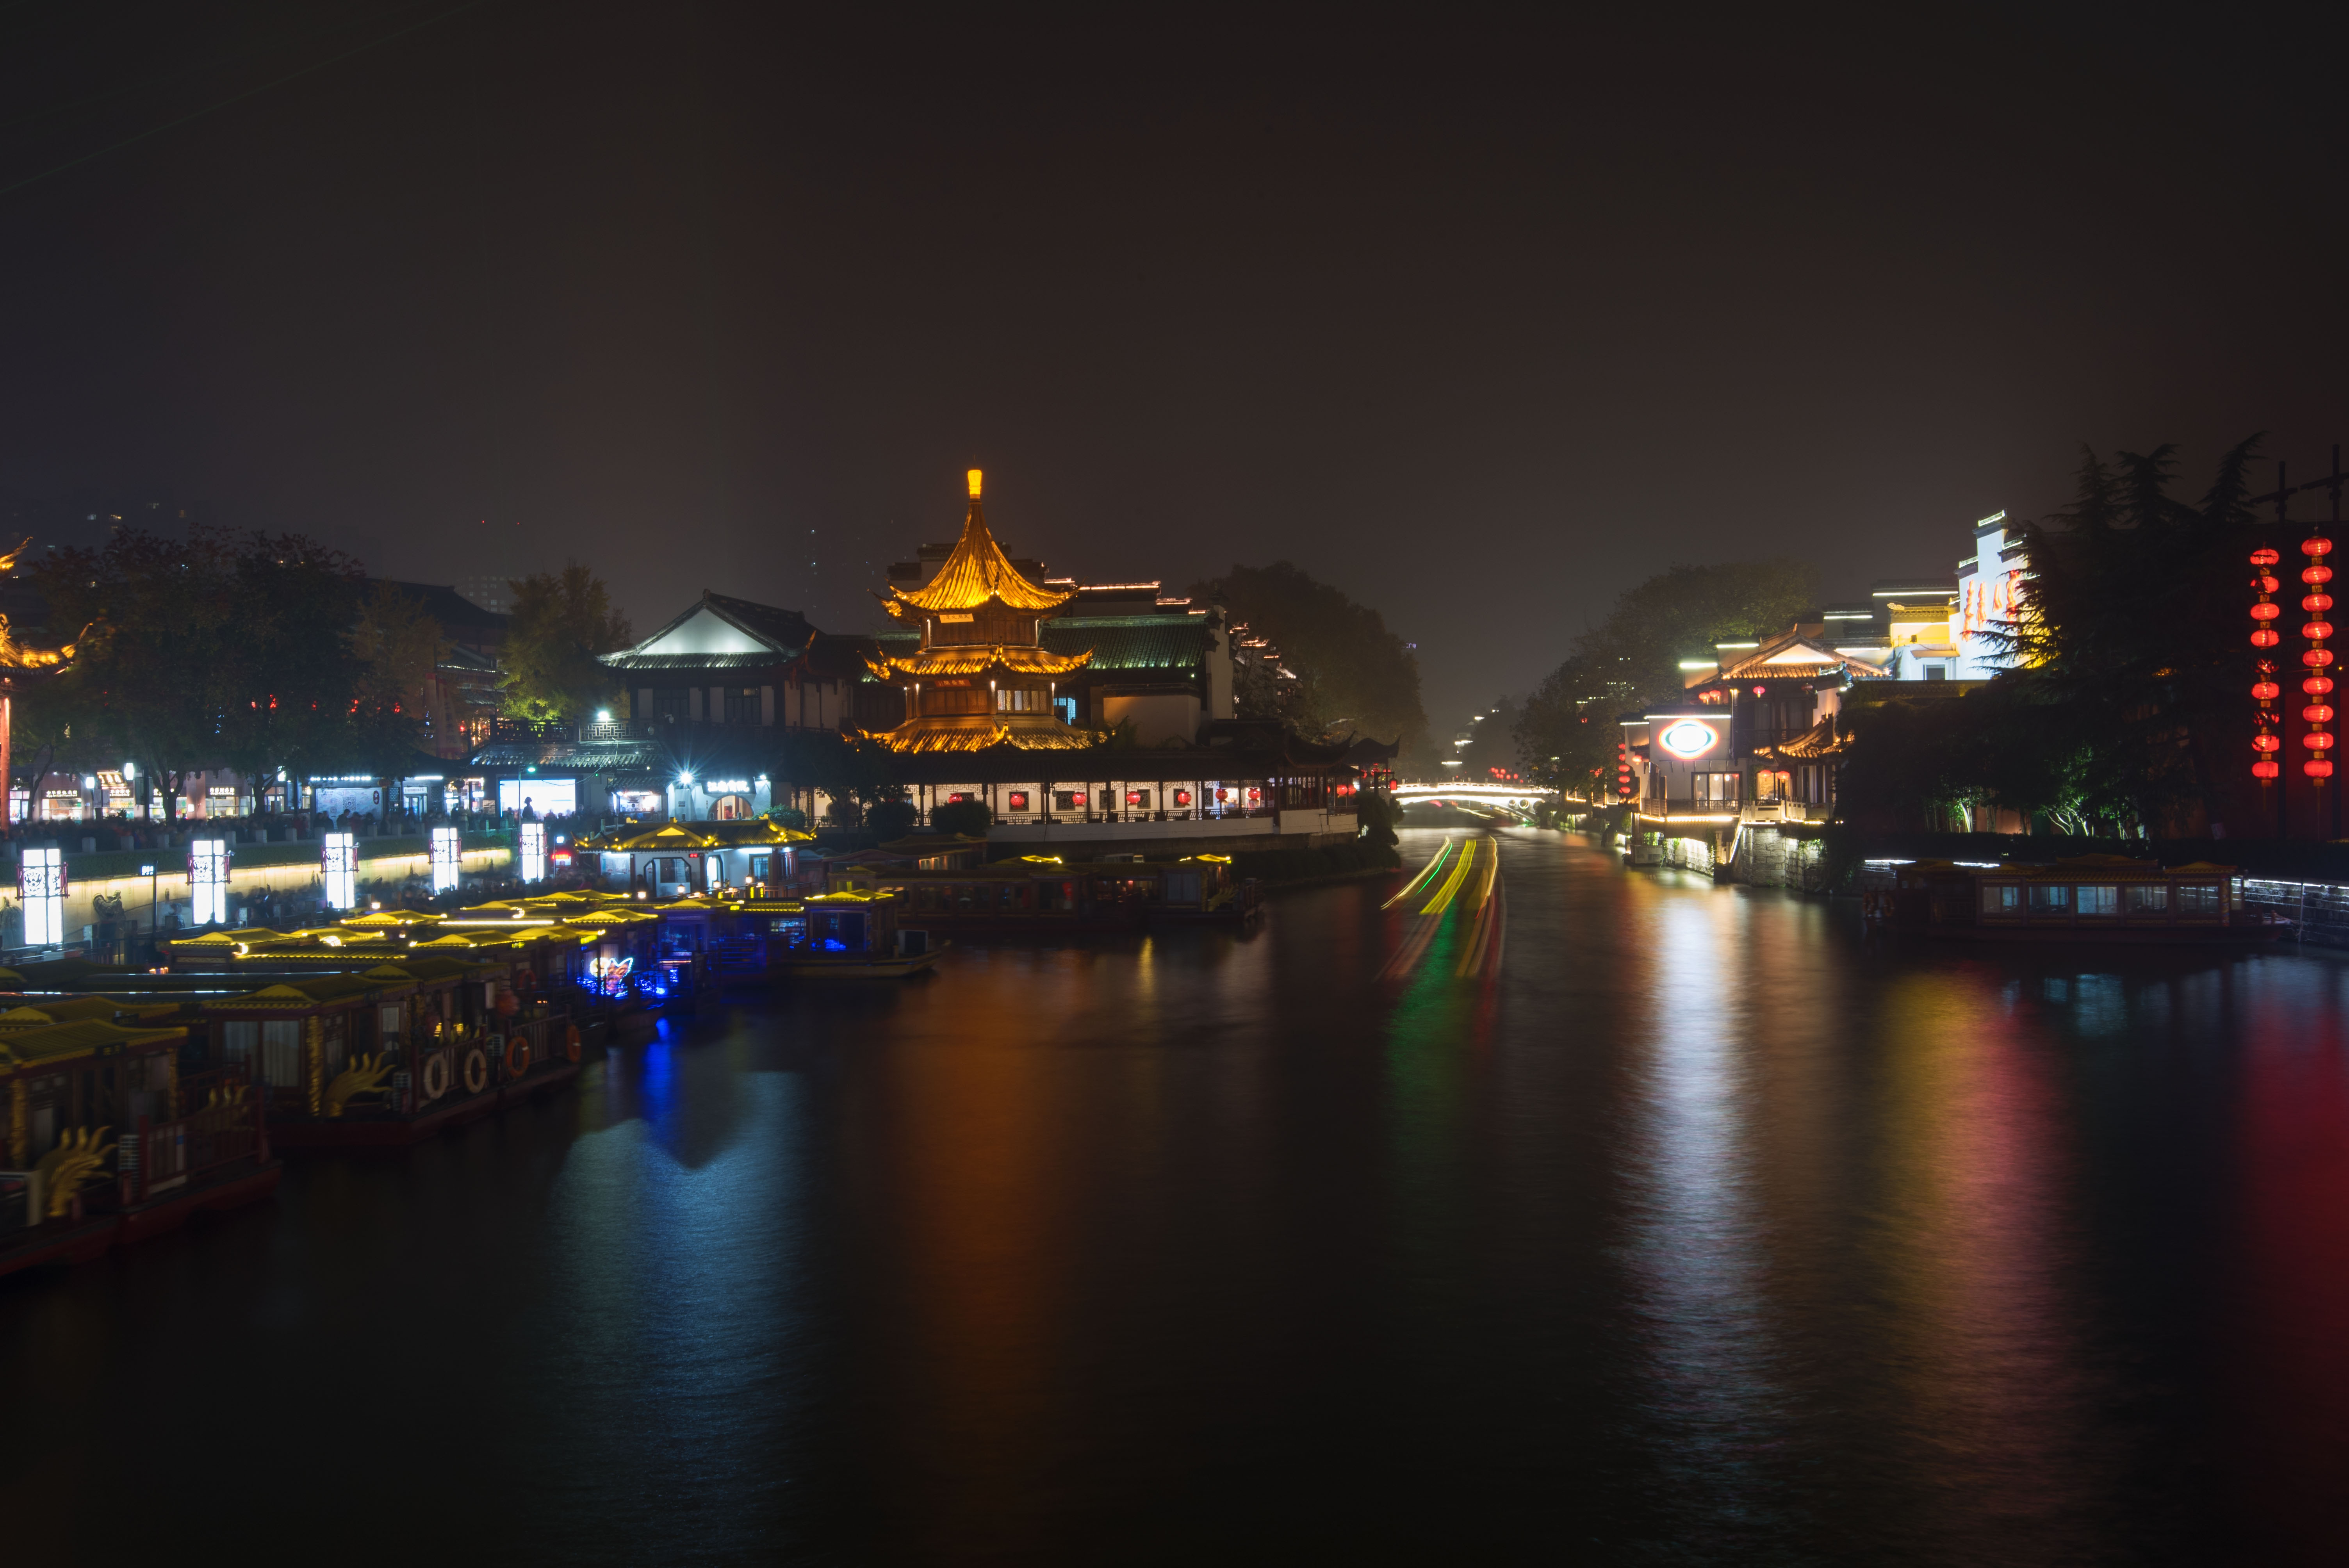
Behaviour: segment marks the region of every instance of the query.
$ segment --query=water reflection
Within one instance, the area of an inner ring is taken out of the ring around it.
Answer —
[[[1558,835],[1506,833],[1483,962],[1475,914],[1408,929],[1385,882],[1286,896],[1248,933],[1176,929],[1063,946],[972,937],[923,985],[803,989],[719,1009],[590,1066],[577,1091],[389,1159],[298,1166],[274,1205],[54,1280],[0,1282],[0,1398],[35,1458],[0,1475],[0,1511],[32,1557],[154,1555],[218,1512],[222,1467],[155,1451],[193,1412],[241,1475],[265,1455],[270,1501],[239,1522],[238,1550],[636,1562],[1202,1559],[1948,1563],[2292,1561],[2329,1521],[2349,1398],[2349,1093],[2341,961],[2285,954],[2096,959],[1866,942],[1847,907],[1623,868]]]

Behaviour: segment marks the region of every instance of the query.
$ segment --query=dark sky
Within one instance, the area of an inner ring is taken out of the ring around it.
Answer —
[[[863,628],[880,565],[957,526],[962,468],[989,470],[990,516],[1011,548],[1089,580],[1194,576],[1287,556],[1378,608],[1421,648],[1435,728],[1538,678],[1623,587],[1671,563],[1791,552],[1817,563],[1824,597],[1858,594],[1874,576],[1951,571],[1978,515],[2060,505],[2079,448],[2184,442],[2193,487],[2220,446],[2254,430],[2310,471],[2345,428],[2342,51],[2330,11],[1972,9],[1929,26],[1918,9],[1672,11],[1651,26],[1362,8],[1268,26],[1259,13],[1090,11],[866,23],[764,5],[171,5],[0,3],[0,498],[28,515],[157,502],[361,545],[394,574],[448,582],[482,532],[508,529],[532,562],[591,562],[646,630],[709,585]]]

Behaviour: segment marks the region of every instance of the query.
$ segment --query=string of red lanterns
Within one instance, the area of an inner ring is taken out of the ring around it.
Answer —
[[[2301,657],[2309,673],[2301,685],[2309,700],[2302,716],[2312,727],[2302,738],[2303,746],[2313,754],[2303,765],[2303,772],[2321,788],[2335,768],[2328,754],[2336,742],[2327,727],[2336,716],[2328,700],[2334,683],[2325,671],[2335,656],[2324,645],[2334,630],[2325,617],[2334,602],[2326,589],[2333,572],[2324,561],[2333,548],[2331,539],[2313,533],[2300,547],[2310,562],[2300,576],[2309,591],[2302,600],[2302,609],[2312,615],[2302,630],[2311,645]]]
[[[2255,754],[2251,772],[2264,788],[2280,777],[2280,765],[2274,755],[2282,744],[2271,727],[2280,724],[2274,705],[2281,693],[2276,660],[2264,655],[2282,642],[2273,624],[2282,612],[2270,598],[2281,584],[2272,569],[2282,561],[2279,552],[2264,546],[2253,552],[2249,559],[2257,571],[2250,584],[2259,596],[2249,611],[2255,624],[2250,641],[2263,655],[2256,663],[2257,678],[2251,691],[2257,704],[2258,730],[2251,742]]]

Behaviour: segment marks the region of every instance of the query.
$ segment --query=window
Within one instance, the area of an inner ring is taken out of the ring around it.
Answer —
[[[2178,890],[2178,913],[2188,915],[2216,916],[2220,911],[2218,885],[2214,883],[2180,884]]]
[[[1081,791],[1053,791],[1054,808],[1060,810],[1071,811],[1081,810],[1085,804]]]
[[[1026,689],[1009,688],[998,688],[995,694],[997,712],[1042,712],[1048,705],[1045,694]]]
[[[1030,794],[1025,791],[1010,791],[1008,796],[1008,807],[1009,810],[1024,812],[1030,809]]]
[[[727,724],[756,724],[761,722],[762,716],[760,688],[753,686],[726,688],[724,694],[723,718]]]
[[[2084,885],[2076,888],[2076,913],[2083,915],[2110,915],[2119,913],[2118,888],[2108,885]]]
[[[1982,914],[1993,916],[2013,916],[2020,912],[2022,888],[2013,884],[1984,885],[1981,890],[1981,907]]]
[[[461,861],[461,844],[460,830],[452,827],[435,827],[430,831],[429,855],[430,888],[435,893],[453,890],[458,886]]]
[[[402,1006],[397,1003],[378,1006],[378,1043],[384,1047],[396,1047],[401,1039]]]
[[[1077,722],[1076,701],[1073,697],[1065,697],[1053,698],[1052,706],[1062,721],[1073,725]]]
[[[269,1085],[281,1088],[294,1087],[302,1082],[300,1022],[292,1020],[270,1020],[262,1025],[262,1076]]]
[[[1740,775],[1733,772],[1699,773],[1692,776],[1694,801],[1700,805],[1734,805],[1740,798]]]
[[[653,693],[653,717],[659,719],[683,722],[691,718],[691,698],[690,688],[657,690]]]
[[[2069,910],[2071,888],[2063,884],[2036,884],[2030,888],[2030,907],[2033,913],[2064,913]]]
[[[251,1061],[259,1039],[259,1024],[254,1021],[228,1021],[222,1026],[222,1058],[224,1063],[246,1064]]]
[[[752,882],[764,882],[771,879],[772,856],[769,854],[754,854],[749,858],[749,877]]]
[[[2130,913],[2159,913],[2167,911],[2168,889],[2166,885],[2136,885],[2127,889],[2127,909]]]

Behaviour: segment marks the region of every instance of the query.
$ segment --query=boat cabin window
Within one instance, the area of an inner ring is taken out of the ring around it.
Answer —
[[[1168,872],[1164,880],[1164,899],[1168,903],[1182,904],[1196,903],[1199,899],[1199,878],[1197,872]]]
[[[2035,913],[2062,913],[2069,910],[2071,888],[2064,884],[2033,884],[2030,890],[2030,908]]]
[[[249,1063],[257,1047],[260,1026],[256,1020],[226,1021],[221,1026],[222,1058],[223,1062]]]
[[[268,1020],[262,1024],[262,1075],[270,1086],[282,1088],[298,1085],[303,1079],[301,1062],[301,1022],[295,1020]]]
[[[2022,888],[2014,884],[1984,885],[1981,890],[1981,906],[1982,913],[1993,915],[2013,915],[2020,913]]]
[[[865,916],[864,911],[825,911],[811,917],[811,945],[818,951],[830,952],[863,951],[865,945]]]
[[[2127,906],[2130,913],[2156,913],[2167,912],[2168,903],[2168,888],[2163,884],[2132,885],[2127,891]]]
[[[2215,916],[2220,912],[2220,891],[2216,883],[2182,883],[2178,888],[2178,910],[2180,914]]]
[[[2118,913],[2118,888],[2111,885],[2081,885],[2076,890],[2076,913],[2083,915],[2111,915]]]
[[[771,880],[772,859],[771,854],[754,854],[749,858],[749,876],[751,881],[764,882]]]

